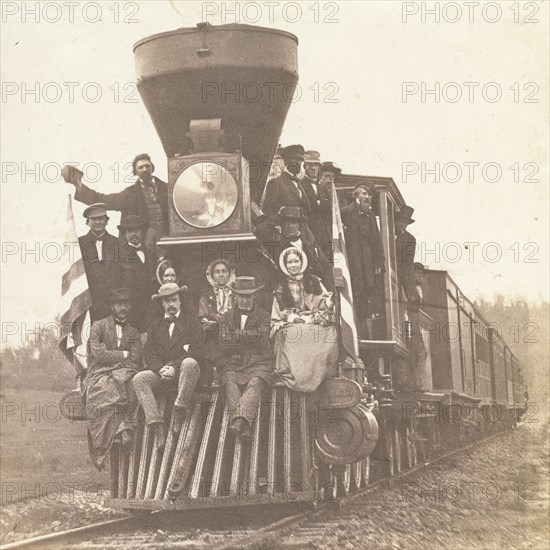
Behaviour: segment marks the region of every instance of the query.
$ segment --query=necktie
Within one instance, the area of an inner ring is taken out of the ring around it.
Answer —
[[[176,318],[175,316],[165,317],[165,322],[168,327],[169,337],[171,338],[173,334]]]
[[[138,257],[141,262],[141,263],[145,263],[145,255],[142,244],[140,246],[135,247],[137,246],[131,247],[133,248],[135,253]]]
[[[122,339],[122,335],[123,329],[126,323],[126,321],[121,321],[115,318],[115,328],[117,343],[117,347],[120,347]]]

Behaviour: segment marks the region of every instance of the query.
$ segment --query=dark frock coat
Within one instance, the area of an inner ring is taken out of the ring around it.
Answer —
[[[130,246],[127,242],[120,246],[120,259],[119,263],[122,271],[122,286],[127,287],[132,292],[132,307],[129,317],[130,322],[136,326],[141,334],[145,332],[150,324],[157,316],[155,308],[151,298],[158,288],[158,283],[155,272],[156,264],[156,255],[143,245],[142,248],[145,258],[145,262],[142,262],[136,252],[135,248]]]
[[[106,194],[95,191],[82,184],[75,194],[75,199],[86,204],[105,203],[107,210],[121,211],[121,218],[131,215],[138,215],[145,221],[145,231],[148,225],[148,213],[142,188],[139,178],[134,184],[117,193]],[[157,186],[158,199],[161,209],[163,217],[163,233],[168,235],[168,191],[167,184],[158,178],[154,177],[155,182]]]
[[[102,260],[99,261],[94,235],[90,232],[78,238],[92,302],[90,310],[91,322],[107,317],[111,313],[109,296],[111,291],[122,286],[122,273],[120,262],[119,240],[115,237],[106,232],[102,244]]]
[[[396,249],[396,261],[397,273],[400,283],[403,288],[408,299],[411,300],[417,295],[414,283],[414,260],[416,248],[416,238],[406,230],[402,233],[396,235],[395,243]]]
[[[375,215],[372,211],[361,213],[355,201],[341,210],[341,216],[345,231],[347,258],[351,276],[354,295],[364,293],[376,286],[375,269],[380,268],[383,272],[385,262],[382,242]]]
[[[224,383],[229,380],[241,385],[246,385],[252,378],[257,377],[269,385],[273,384],[274,376],[274,357],[270,347],[269,337],[271,322],[270,315],[263,309],[256,305],[250,312],[242,312],[248,316],[243,330],[241,327],[241,312],[237,307],[223,314],[220,327],[221,346],[223,357],[220,363],[220,367]]]
[[[316,184],[306,176],[301,181],[302,188],[307,195],[310,206],[308,216],[308,225],[312,232],[315,239],[320,246],[326,256],[330,256],[331,226],[329,222],[331,218],[331,205],[330,200],[326,195],[322,186],[318,183]],[[314,185],[317,187],[317,193],[315,192]]]
[[[277,213],[281,207],[285,206],[296,207],[300,207],[304,215],[308,216],[310,206],[308,198],[299,180],[293,181],[287,172],[283,172],[281,175],[267,182],[265,197],[262,206],[262,211],[268,215]]]
[[[143,353],[140,336],[136,329],[127,322],[123,325],[121,343],[117,345],[115,321],[112,315],[92,324],[88,346],[88,369],[83,382],[83,394],[88,422],[88,439],[91,458],[97,468],[102,469],[107,454],[122,423],[129,422],[137,423],[138,404],[131,381],[133,377],[142,367]],[[124,351],[129,352],[129,358],[124,358]]]
[[[180,310],[179,316],[176,320],[172,335],[169,334],[169,326],[164,318],[158,319],[150,325],[147,334],[147,340],[145,346],[145,363],[147,369],[157,373],[166,365],[175,367],[177,372],[184,358],[194,358],[201,365],[203,354],[202,331],[201,325],[196,316],[190,315]]]

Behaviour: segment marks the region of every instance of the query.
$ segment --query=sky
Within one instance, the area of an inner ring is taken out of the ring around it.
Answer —
[[[288,30],[299,37],[298,53],[300,97],[291,105],[280,140],[282,144],[300,143],[339,165],[345,173],[393,177],[417,220],[410,228],[418,243],[417,259],[434,269],[447,269],[468,297],[522,296],[531,301],[548,300],[548,2],[437,2],[363,1],[328,2],[207,2],[167,1],[109,2],[2,2],[1,198],[2,278],[2,345],[18,345],[28,332],[56,318],[60,291],[61,249],[65,237],[67,196],[74,188],[62,181],[59,171],[64,162],[85,164],[87,178],[98,191],[114,192],[133,182],[128,164],[136,153],[149,152],[157,165],[157,175],[166,181],[166,156],[136,89],[132,45],[145,36],[207,21],[213,24],[241,22]],[[78,234],[86,232],[81,203],[74,203]],[[108,230],[117,235],[118,213],[112,213]]]

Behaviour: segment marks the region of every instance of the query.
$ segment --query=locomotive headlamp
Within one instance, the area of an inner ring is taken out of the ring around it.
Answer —
[[[227,221],[234,212],[238,201],[238,188],[234,177],[223,165],[216,162],[203,162],[199,161],[185,168],[177,177],[174,184],[172,195],[174,207],[178,215],[185,223],[198,228],[218,226]]]

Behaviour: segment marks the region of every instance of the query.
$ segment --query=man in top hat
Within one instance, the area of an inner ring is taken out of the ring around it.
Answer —
[[[83,393],[88,421],[89,447],[92,460],[98,469],[102,469],[107,454],[116,437],[120,436],[122,445],[127,445],[133,440],[138,417],[138,404],[131,380],[142,368],[143,354],[139,332],[128,322],[128,314],[131,307],[131,296],[128,289],[120,288],[111,291],[110,296],[111,315],[92,324],[88,346],[88,369],[83,384]]]
[[[106,227],[108,219],[105,203],[96,203],[85,209],[83,215],[90,230],[87,234],[78,238],[92,301],[90,316],[92,322],[108,316],[111,312],[109,297],[110,291],[121,286],[121,272],[119,261],[118,239],[107,232]]]
[[[375,215],[371,208],[372,195],[370,189],[365,184],[358,184],[353,191],[353,202],[341,210],[341,216],[344,227],[348,260],[352,284],[353,295],[357,313],[363,315],[362,321],[383,313],[384,298],[382,274],[385,269],[384,265],[385,261],[382,242]]]
[[[168,233],[168,198],[167,184],[153,175],[155,168],[148,154],[144,153],[136,156],[132,163],[133,174],[138,177],[136,182],[118,193],[104,194],[91,189],[82,182],[83,173],[74,167],[65,165],[61,173],[66,181],[76,186],[75,199],[87,204],[98,203],[105,203],[107,210],[120,210],[122,218],[132,215],[139,215],[144,221],[145,242],[157,255],[156,244],[160,237]]]
[[[173,433],[179,433],[186,415],[191,411],[193,393],[200,375],[200,364],[202,357],[202,329],[198,318],[182,311],[180,295],[186,295],[187,286],[180,287],[175,283],[166,283],[161,286],[157,294],[153,295],[153,300],[161,302],[165,314],[150,325],[145,346],[145,370],[136,375],[133,382],[137,397],[144,410],[146,425],[153,425],[157,435],[157,445],[163,448],[166,435],[163,416],[160,409],[158,398],[166,384],[177,384],[177,395],[174,406]]]
[[[286,206],[299,207],[307,215],[309,211],[309,201],[298,177],[300,174],[305,152],[303,146],[299,145],[290,145],[281,150],[281,157],[285,165],[282,174],[267,182],[261,209],[265,214],[270,215],[277,213],[281,207]]]
[[[414,209],[408,206],[403,205],[395,217],[395,236],[396,258],[396,268],[398,277],[401,285],[408,300],[414,300],[415,296],[414,273],[413,267],[416,248],[416,240],[414,236],[407,231],[407,227],[415,221],[412,217]]]
[[[307,231],[306,219],[299,207],[287,206],[281,208],[277,214],[269,218],[257,226],[255,234],[265,247],[269,256],[273,260],[274,264],[278,265],[280,253],[288,247],[295,247],[305,252],[308,258],[308,264],[314,273],[323,280],[327,289],[332,290],[334,285],[331,265],[320,246],[310,237],[311,233]]]
[[[331,225],[330,221],[331,215],[330,186],[328,186],[328,194],[320,183],[321,169],[322,166],[320,158],[320,154],[316,151],[306,151],[304,158],[304,168],[305,174],[301,181],[302,187],[308,199],[310,207],[308,218],[308,225],[316,241],[327,256],[330,249],[331,235]]]
[[[134,215],[130,215],[123,218],[118,226],[121,235],[119,263],[122,274],[122,283],[131,290],[133,297],[133,306],[130,318],[130,323],[135,324],[141,334],[146,332],[149,324],[154,316],[154,310],[150,301],[150,297],[158,287],[156,280],[156,256],[150,249],[144,245],[144,223],[141,217]]]
[[[269,346],[270,315],[257,304],[257,292],[264,287],[257,284],[254,277],[241,276],[236,278],[231,288],[236,297],[235,307],[222,315],[220,326],[222,357],[219,364],[222,382],[224,386],[230,420],[229,428],[236,436],[245,439],[250,438],[252,425],[258,411],[262,391],[274,383],[274,359]]]

